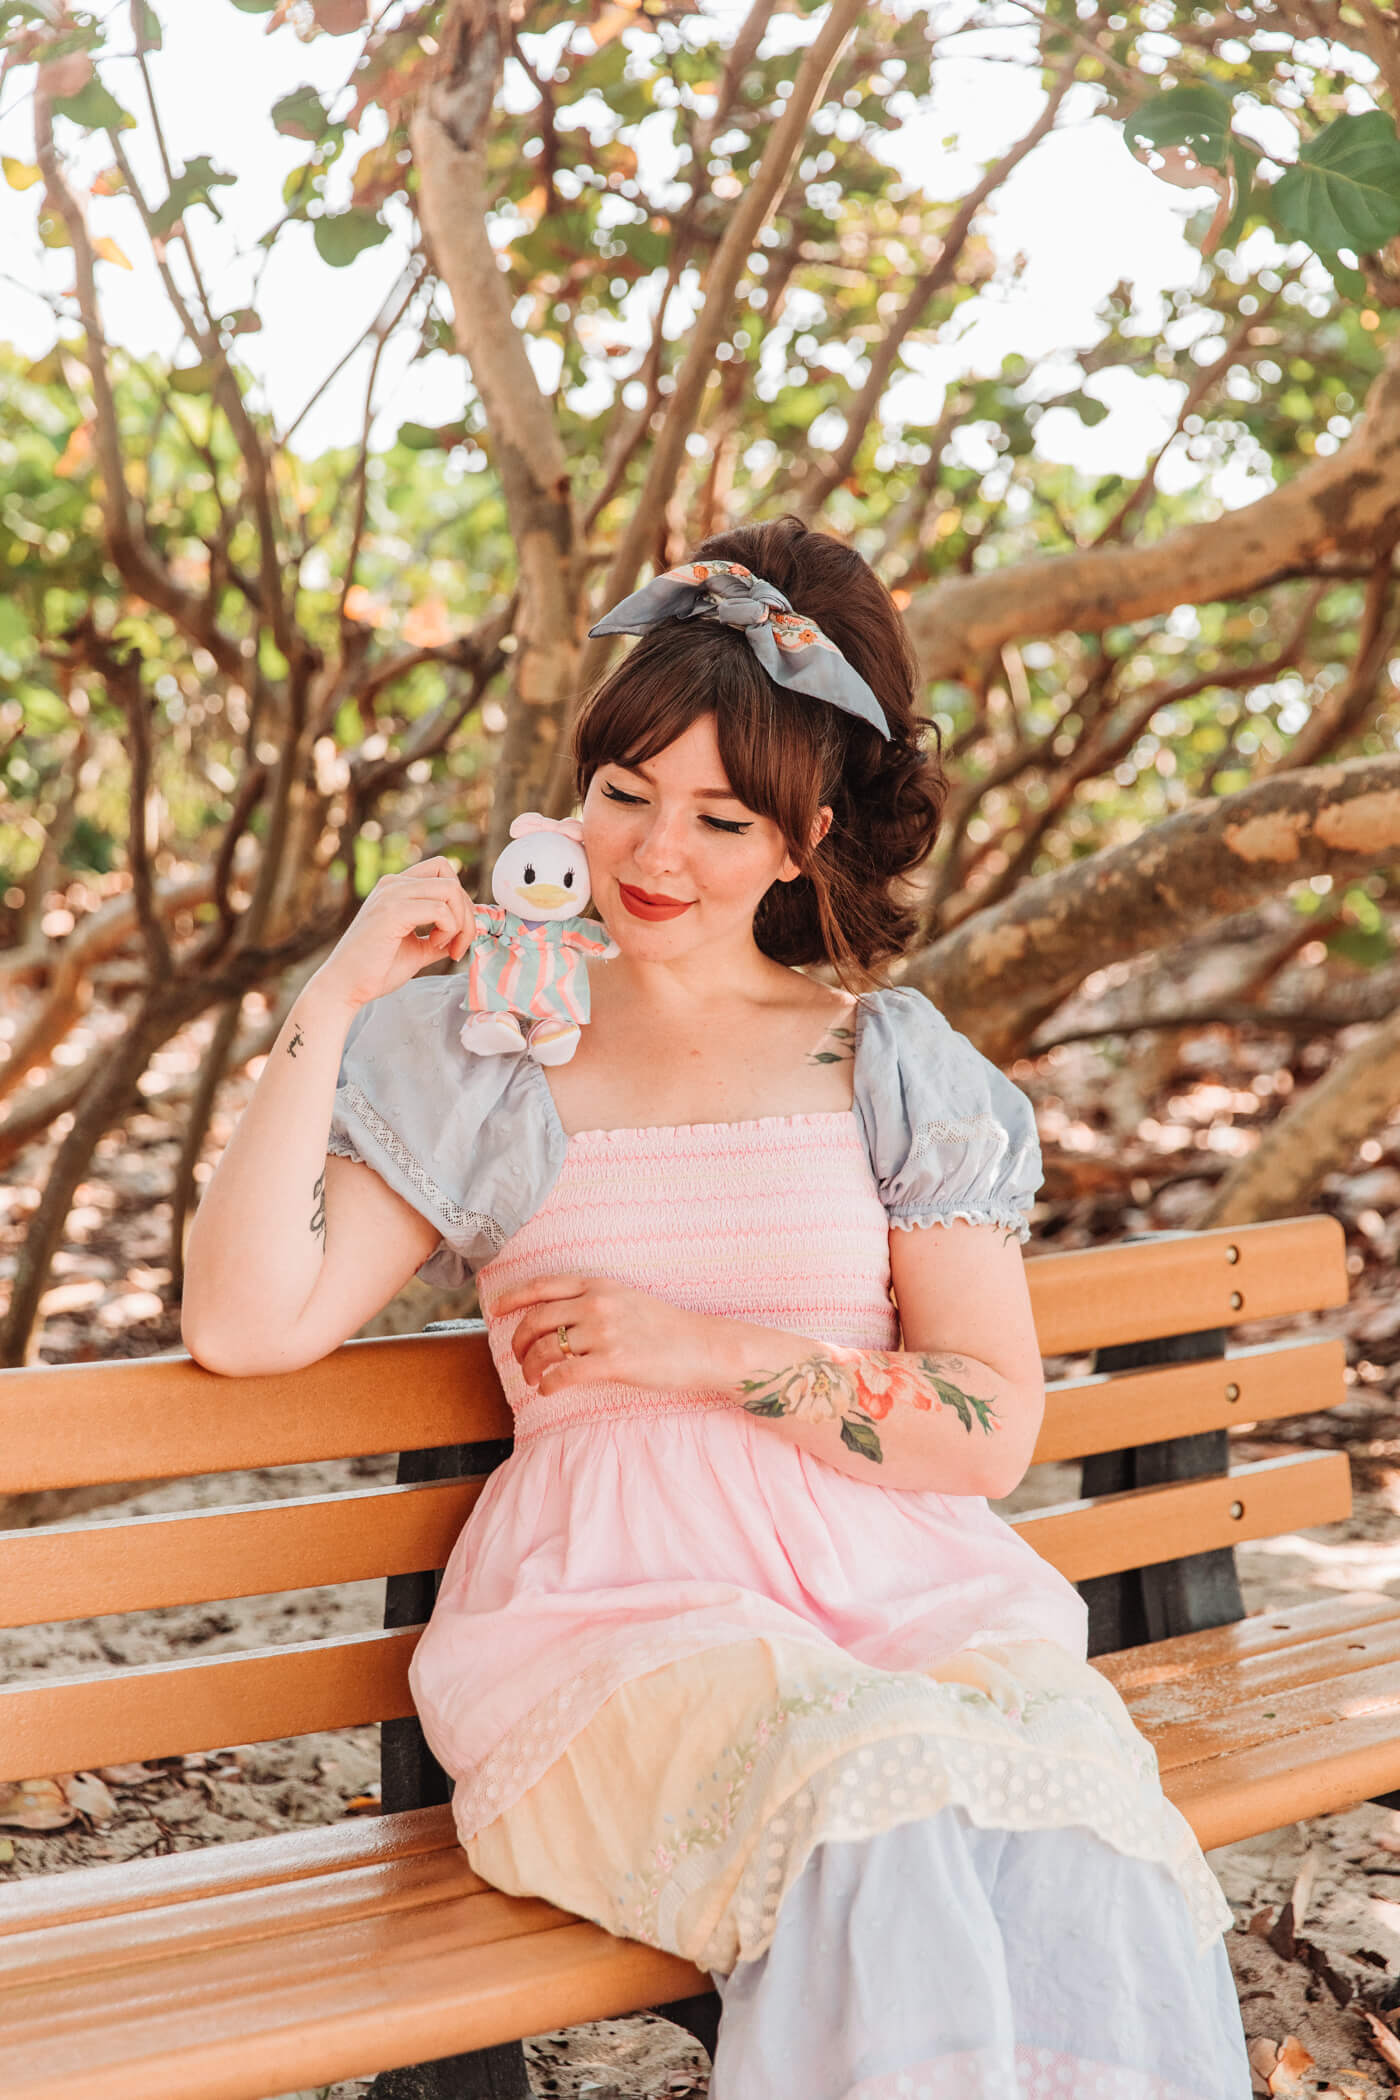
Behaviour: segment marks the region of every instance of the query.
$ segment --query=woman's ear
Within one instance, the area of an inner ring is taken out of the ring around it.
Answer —
[[[830,806],[822,805],[819,809],[811,837],[811,845],[812,851],[828,833],[833,819],[833,812]],[[789,856],[785,856],[783,867],[776,879],[786,882],[796,879],[803,871]]]

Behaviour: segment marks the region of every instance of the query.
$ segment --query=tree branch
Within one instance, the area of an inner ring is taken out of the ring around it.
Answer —
[[[1336,557],[1373,559],[1376,545],[1391,545],[1400,537],[1400,346],[1397,339],[1351,436],[1335,455],[1317,460],[1252,504],[1171,532],[1145,545],[1112,545],[1019,563],[997,571],[947,579],[914,597],[905,618],[928,679],[963,679],[977,663],[1009,640],[1073,631],[1098,633],[1164,613],[1179,603],[1208,604],[1251,595],[1273,582],[1315,572]]]
[[[988,1056],[1001,1060],[1017,1052],[1090,971],[1165,945],[1316,873],[1342,881],[1400,859],[1400,757],[1386,756],[1291,772],[1175,813],[1131,841],[1024,884],[1009,900],[973,916],[909,960],[903,981],[928,992],[955,1026],[966,1029]]]
[[[629,593],[648,554],[685,455],[685,443],[694,426],[719,343],[730,320],[734,289],[759,233],[771,217],[842,48],[862,13],[862,0],[832,0],[824,22],[805,54],[782,114],[771,133],[756,174],[730,220],[707,277],[703,307],[692,328],[689,345],[649,460],[647,475],[606,578],[602,599],[609,606]],[[584,649],[579,682],[586,689],[602,671],[614,642],[603,636]]]

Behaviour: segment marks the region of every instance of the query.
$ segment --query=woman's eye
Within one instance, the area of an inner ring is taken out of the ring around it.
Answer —
[[[749,823],[717,819],[706,815],[701,821],[712,827],[731,834],[742,835],[751,827]],[[623,793],[610,785],[605,785],[603,793],[606,798],[631,806],[638,804],[642,798]]]

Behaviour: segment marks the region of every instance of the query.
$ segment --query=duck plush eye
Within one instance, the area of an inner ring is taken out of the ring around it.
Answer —
[[[536,878],[534,865],[527,863],[524,872],[523,880],[526,885],[533,884]]]
[[[572,888],[574,881],[574,871],[571,866],[565,873],[563,877],[563,885],[566,889]]]

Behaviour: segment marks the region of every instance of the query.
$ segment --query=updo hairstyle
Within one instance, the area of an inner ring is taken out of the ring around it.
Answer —
[[[919,932],[905,881],[933,849],[948,789],[937,726],[916,715],[917,665],[906,630],[887,589],[860,555],[838,539],[788,516],[711,536],[685,560],[737,562],[783,591],[796,612],[813,620],[875,691],[892,733],[887,742],[871,724],[816,698],[788,691],[769,678],[742,632],[701,616],[668,621],[640,636],[624,661],[587,696],[574,725],[571,752],[579,801],[601,764],[645,765],[706,713],[714,714],[718,747],[729,785],[746,806],[777,824],[801,875],[771,884],[754,913],[754,939],[765,956],[791,967],[828,962],[845,990],[863,991],[878,983],[880,966],[904,952]],[[822,804],[832,808],[832,825],[814,850],[807,844]]]

